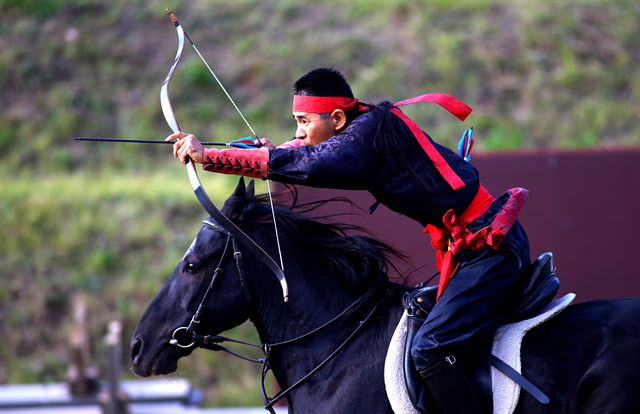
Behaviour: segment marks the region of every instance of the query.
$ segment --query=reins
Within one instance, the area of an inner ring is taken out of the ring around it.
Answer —
[[[319,332],[319,328],[301,336],[278,344],[265,345],[267,352],[264,360],[261,378],[261,389],[263,400],[265,404],[264,408],[268,410],[271,414],[276,414],[272,407],[283,398],[296,388],[301,385],[310,377],[318,371],[337,355],[371,318],[379,306],[375,305],[371,311],[358,324],[358,325],[350,335],[330,354],[308,373],[286,389],[279,392],[271,399],[267,396],[264,384],[267,373],[271,369],[268,363],[268,359],[274,346],[287,345],[307,337],[312,333]],[[321,328],[328,326],[328,323],[320,327]],[[335,317],[331,322],[337,320]]]
[[[219,274],[223,271],[221,267],[228,249],[229,242],[231,239],[234,259],[244,293],[248,301],[252,303],[250,294],[242,268],[242,254],[239,250],[236,242],[229,232],[211,220],[205,220],[203,223],[227,236],[223,252],[209,284],[201,301],[188,326],[176,328],[173,332],[170,344],[184,348],[199,347],[216,351],[223,351],[244,360],[262,364],[261,379],[261,392],[265,409],[274,414],[273,406],[322,368],[342,350],[373,316],[379,305],[376,304],[358,324],[348,337],[332,352],[310,371],[286,389],[280,391],[272,397],[268,397],[265,387],[265,379],[271,368],[269,361],[274,348],[284,347],[304,340],[312,336],[355,312],[378,292],[383,282],[377,282],[372,286],[361,296],[331,319],[317,327],[299,336],[279,342],[258,344],[254,344],[218,335],[198,335],[195,331],[195,326],[199,324],[202,312],[213,291],[213,285]],[[238,353],[222,345],[224,341],[261,349],[265,353],[265,358],[253,358]],[[180,343],[179,337],[191,342],[186,345]]]

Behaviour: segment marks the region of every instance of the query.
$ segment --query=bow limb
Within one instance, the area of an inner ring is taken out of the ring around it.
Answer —
[[[200,203],[210,216],[235,239],[242,244],[253,251],[258,257],[276,276],[281,286],[283,296],[285,303],[288,299],[288,285],[283,271],[275,262],[259,245],[223,214],[213,203],[206,192],[199,178],[193,162],[187,157],[186,166],[190,183],[195,194]],[[181,131],[180,127],[174,114],[168,94],[168,89],[169,83],[180,60],[184,47],[185,33],[177,19],[173,13],[169,12],[169,17],[176,27],[178,38],[178,48],[174,62],[161,88],[160,95],[161,108],[166,121],[169,126],[174,133]]]
[[[195,44],[189,36],[181,27],[175,15],[167,9],[169,17],[176,27],[181,29],[178,32],[183,34],[179,50],[183,47],[185,37],[188,40],[190,44],[226,96],[246,125],[252,133],[255,138],[256,145],[261,147],[261,143],[255,131],[246,118],[220,80],[201,53]],[[284,265],[280,243],[278,230],[270,183],[270,181],[266,180],[275,234],[278,254],[280,259],[280,269],[284,272]]]

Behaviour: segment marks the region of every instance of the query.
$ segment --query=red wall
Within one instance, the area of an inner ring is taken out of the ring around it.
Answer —
[[[508,188],[519,186],[530,190],[529,199],[519,218],[529,234],[532,257],[552,250],[562,285],[561,292],[576,292],[580,301],[599,298],[640,296],[640,275],[633,265],[640,246],[636,238],[640,233],[640,218],[637,213],[640,206],[640,148],[612,150],[510,152],[475,154],[471,162],[479,169],[482,182],[495,197]],[[435,272],[434,255],[427,236],[423,234],[419,225],[381,206],[371,217],[365,212],[374,199],[367,193],[317,189],[298,187],[303,200],[326,198],[338,195],[347,196],[365,211],[338,220],[356,222],[371,230],[376,236],[409,254],[414,264],[424,270],[410,278],[416,283]],[[336,205],[337,211],[344,212],[345,206]]]

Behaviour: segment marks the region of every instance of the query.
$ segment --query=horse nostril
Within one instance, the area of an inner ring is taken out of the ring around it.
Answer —
[[[140,337],[136,337],[132,342],[131,349],[131,361],[135,364],[140,355],[141,352],[143,347],[143,342],[141,338]]]

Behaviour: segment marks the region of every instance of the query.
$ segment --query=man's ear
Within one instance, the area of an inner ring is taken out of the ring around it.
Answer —
[[[347,118],[345,112],[341,109],[335,109],[331,114],[331,120],[333,128],[335,132],[339,132],[341,131],[346,127],[347,123]]]

